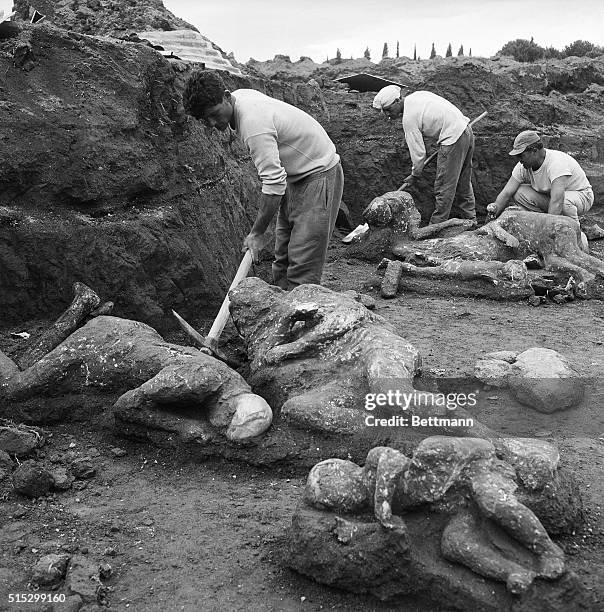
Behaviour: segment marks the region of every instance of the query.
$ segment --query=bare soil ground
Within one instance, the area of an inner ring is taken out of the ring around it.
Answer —
[[[250,610],[429,610],[417,602],[407,601],[388,604],[323,587],[282,567],[281,560],[286,546],[284,534],[305,482],[305,473],[290,473],[276,467],[264,470],[220,461],[198,464],[173,452],[121,439],[114,434],[106,417],[101,415],[92,423],[74,423],[45,427],[49,439],[43,451],[47,456],[92,456],[98,474],[75,489],[33,501],[16,495],[4,481],[0,494],[0,610],[44,610],[44,605],[8,605],[8,593],[33,593],[29,580],[33,566],[43,553],[65,551],[83,553],[113,566],[108,598],[110,609],[143,611]],[[376,296],[378,311],[424,354],[424,371],[464,391],[481,386],[471,377],[475,360],[486,352],[505,349],[520,350],[538,345],[561,351],[593,382],[581,407],[551,415],[540,414],[516,403],[504,390],[481,390],[475,415],[492,428],[506,433],[545,438],[560,447],[563,464],[569,467],[582,486],[587,518],[586,530],[558,541],[567,553],[569,565],[604,606],[604,524],[602,517],[604,450],[604,382],[600,374],[604,361],[604,302],[579,300],[562,306],[547,304],[534,309],[525,302],[501,303],[478,299],[437,297],[409,293],[388,301],[379,298],[379,279],[372,264],[347,259],[345,248],[335,236],[324,279],[326,285],[336,290],[353,289]],[[8,337],[13,328],[0,331],[0,346],[9,352],[17,350],[17,341]],[[128,453],[117,459],[110,450],[118,445]],[[592,243],[593,251],[602,257],[604,244]]]

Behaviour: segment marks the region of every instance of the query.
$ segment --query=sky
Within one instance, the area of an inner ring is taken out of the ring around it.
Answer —
[[[295,62],[302,56],[308,56],[318,63],[334,57],[339,48],[343,58],[360,58],[368,46],[373,61],[381,60],[384,43],[388,44],[389,56],[394,58],[398,40],[401,56],[413,57],[414,44],[419,57],[427,60],[434,42],[437,54],[444,56],[450,42],[454,56],[462,44],[467,55],[471,48],[473,56],[491,57],[507,42],[518,38],[531,39],[543,47],[552,46],[559,49],[580,38],[604,47],[604,0],[407,0],[163,0],[165,7],[177,16],[190,23],[227,53],[233,52],[238,61],[244,63],[251,58],[262,61],[273,58],[277,54],[287,55]]]

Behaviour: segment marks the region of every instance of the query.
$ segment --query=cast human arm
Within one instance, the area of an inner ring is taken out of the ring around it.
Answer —
[[[552,181],[550,193],[550,200],[547,213],[557,215],[563,215],[563,208],[565,192],[568,182],[569,176],[560,176]]]
[[[511,176],[501,192],[499,193],[494,202],[489,204],[487,207],[487,211],[497,217],[508,205],[510,200],[514,195],[518,189],[521,183],[513,176]]]
[[[265,233],[270,223],[279,207],[282,197],[281,195],[261,193],[257,215],[251,230],[244,240],[243,245],[243,251],[250,249],[254,263],[258,263],[260,252],[267,242]]]

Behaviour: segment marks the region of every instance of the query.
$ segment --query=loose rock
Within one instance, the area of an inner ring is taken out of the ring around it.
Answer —
[[[521,403],[529,406],[540,412],[549,413],[569,408],[578,405],[583,399],[585,392],[585,382],[574,369],[564,356],[554,350],[536,347],[529,349],[518,355],[508,379],[510,389],[517,400]]]
[[[69,554],[48,554],[40,559],[35,566],[33,571],[32,582],[40,586],[50,586],[56,584],[64,578],[70,558]]]
[[[45,495],[54,487],[54,479],[51,473],[40,464],[32,460],[27,460],[20,465],[13,473],[13,485],[15,490],[21,494],[33,498]]]
[[[4,420],[0,420],[0,449],[10,454],[19,457],[25,456],[41,444],[42,440],[41,436],[36,430],[20,425],[18,426]]]
[[[84,480],[92,478],[96,473],[96,469],[92,463],[91,457],[84,457],[75,460],[71,463],[70,470],[74,477],[79,480]]]

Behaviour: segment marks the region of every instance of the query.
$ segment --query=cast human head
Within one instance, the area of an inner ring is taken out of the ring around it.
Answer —
[[[401,92],[401,87],[394,85],[388,85],[379,91],[374,98],[372,106],[392,118],[397,116],[402,113],[402,108],[403,106]]]
[[[216,72],[207,70],[199,70],[192,73],[185,85],[183,96],[183,104],[186,112],[196,118],[203,120],[211,127],[215,127],[222,131],[226,130],[232,118],[233,112],[233,99],[230,93],[226,88],[223,80]]]

